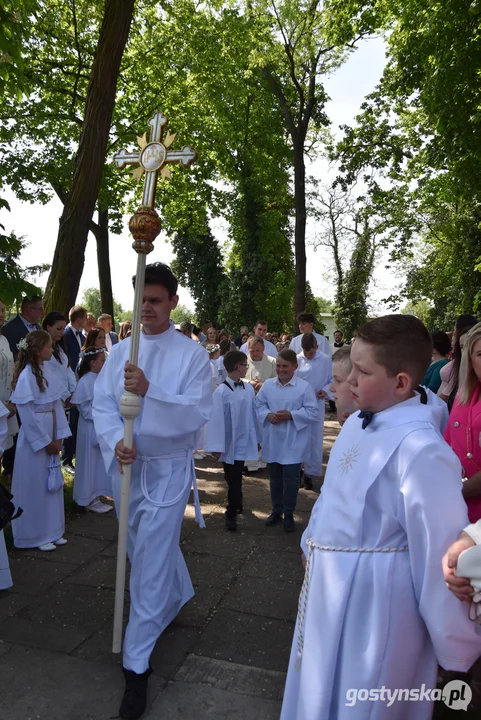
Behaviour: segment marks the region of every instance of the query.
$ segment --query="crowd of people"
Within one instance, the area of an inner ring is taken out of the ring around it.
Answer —
[[[12,520],[14,546],[50,552],[65,544],[62,468],[74,474],[74,501],[99,515],[111,511],[110,497],[119,503],[121,475],[126,464],[132,465],[128,544],[131,605],[123,652],[124,694],[118,715],[127,720],[139,718],[145,710],[151,653],[159,636],[195,592],[179,545],[181,523],[192,486],[198,525],[203,526],[193,459],[208,453],[222,463],[227,488],[226,531],[233,532],[244,509],[243,474],[267,467],[272,508],[264,523],[294,533],[296,504],[300,486],[321,491],[300,542],[305,572],[282,709],[282,720],[337,720],[363,716],[383,720],[387,706],[370,694],[383,688],[436,688],[437,663],[450,670],[466,672],[481,654],[481,639],[476,627],[481,615],[481,327],[472,315],[460,315],[452,333],[427,331],[421,320],[409,315],[391,315],[366,322],[348,344],[337,329],[332,342],[315,331],[316,318],[306,311],[298,316],[299,335],[269,333],[267,322],[258,319],[252,331],[242,326],[237,337],[206,322],[199,328],[185,321],[177,329],[169,318],[178,303],[177,281],[169,267],[157,262],[146,267],[138,364],[129,363],[131,324],[124,323],[115,334],[111,315],[90,316],[82,306],[72,307],[68,319],[54,311],[44,317],[41,297],[25,298],[19,314],[4,325],[5,306],[0,302],[0,443],[4,475],[12,475],[12,491],[0,499]],[[124,389],[141,396],[141,414],[135,419],[133,447],[125,446],[119,402]],[[389,718],[426,720],[432,715],[432,693],[414,705],[407,696],[390,709]],[[323,473],[324,419],[326,408],[335,409],[341,430]],[[4,541],[0,532],[0,590],[12,584]],[[368,691],[369,709],[361,695],[355,714],[352,692],[357,687]]]

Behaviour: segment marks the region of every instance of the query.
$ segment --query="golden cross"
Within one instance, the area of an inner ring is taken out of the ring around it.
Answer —
[[[147,133],[137,139],[141,151],[132,152],[122,149],[113,157],[115,164],[120,168],[133,164],[140,164],[133,172],[133,176],[139,180],[144,172],[146,173],[142,202],[143,206],[154,208],[157,179],[159,170],[162,178],[171,178],[171,172],[168,163],[181,163],[184,167],[188,167],[196,160],[196,151],[188,144],[179,151],[169,150],[175,138],[175,134],[171,134],[167,129],[168,125],[167,117],[158,110],[148,122],[151,128],[150,141],[146,139]]]

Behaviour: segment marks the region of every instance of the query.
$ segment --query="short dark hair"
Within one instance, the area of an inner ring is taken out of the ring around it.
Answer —
[[[266,320],[258,319],[260,320],[257,320],[254,326],[255,327],[257,327],[259,325],[263,325],[267,326],[267,324],[268,324]]]
[[[315,318],[314,314],[307,312],[302,312],[298,314],[296,319],[297,323],[304,322],[315,324]]]
[[[302,350],[307,351],[317,348],[318,344],[316,336],[312,333],[304,333],[301,339],[301,344]]]
[[[247,356],[242,352],[238,350],[232,350],[227,352],[224,356],[224,367],[228,373],[232,372],[236,369],[238,365],[246,361],[247,361]]]
[[[87,311],[83,306],[77,305],[71,308],[69,312],[69,319],[70,323],[72,323],[82,317],[86,317],[87,315]]]
[[[336,333],[340,333],[341,335],[342,336],[343,336],[343,332],[339,329],[336,329],[334,332],[334,336]]]
[[[417,387],[421,382],[432,359],[432,342],[430,334],[421,320],[412,315],[396,314],[377,318],[364,324],[355,332],[355,337],[373,346],[377,363],[384,367],[389,377],[393,377],[401,372],[406,372],[412,377],[413,387]]]
[[[39,296],[34,296],[30,297],[26,296],[22,299],[21,308],[22,312],[26,307],[38,302],[42,302],[42,298]]]
[[[294,350],[288,349],[283,349],[285,350],[280,351],[277,356],[278,357],[288,362],[293,364],[297,364],[297,356]]]
[[[461,330],[465,328],[469,329],[479,322],[473,315],[466,313],[467,314],[462,314],[458,316],[455,323],[455,327],[457,330]]]
[[[448,335],[444,331],[436,330],[431,333],[432,343],[434,348],[439,354],[443,356],[447,356],[451,350],[452,346],[451,341]]]
[[[106,313],[102,313],[98,318],[98,322],[100,323],[101,321],[108,320],[113,320],[112,315]]]
[[[146,265],[145,274],[145,285],[159,285],[164,287],[168,292],[170,298],[174,297],[177,293],[178,286],[178,282],[176,277],[169,266],[161,262],[157,262]],[[136,276],[133,276],[132,282],[135,289],[135,284]]]

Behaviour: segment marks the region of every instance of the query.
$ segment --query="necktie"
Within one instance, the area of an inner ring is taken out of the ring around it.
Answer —
[[[362,425],[362,429],[365,430],[372,420],[375,414],[371,411],[361,411],[358,416],[359,418],[363,419]]]

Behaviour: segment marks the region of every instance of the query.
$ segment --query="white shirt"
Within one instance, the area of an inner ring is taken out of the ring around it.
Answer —
[[[105,346],[107,351],[110,352],[112,348],[112,339],[110,335],[110,332],[105,332]]]
[[[318,344],[319,350],[329,356],[331,356],[331,349],[327,338],[315,332],[311,333],[316,337]],[[302,341],[303,333],[293,338],[290,344],[290,348],[296,352],[296,356],[302,352]]]
[[[258,418],[263,430],[263,445],[262,456],[268,462],[274,462],[282,464],[293,464],[302,462],[306,454],[310,437],[310,424],[316,422],[319,416],[319,406],[314,391],[310,384],[294,375],[287,384],[282,385],[278,378],[267,379],[256,397],[256,409]],[[268,413],[275,413],[281,410],[289,410],[293,419],[277,424],[271,424],[267,419]]]
[[[206,437],[203,448],[208,452],[221,452],[220,461],[233,465],[234,460],[257,460],[258,454],[258,444],[261,438],[260,429],[255,410],[255,395],[253,387],[245,382],[240,386],[236,386],[231,379],[227,378],[215,391],[213,395],[213,409],[211,417],[206,427]]]
[[[276,347],[269,341],[263,338],[264,344],[264,353],[271,357],[276,358],[278,354]],[[246,354],[246,356],[249,356],[248,349],[248,341],[241,346],[240,351]]]

